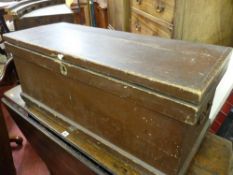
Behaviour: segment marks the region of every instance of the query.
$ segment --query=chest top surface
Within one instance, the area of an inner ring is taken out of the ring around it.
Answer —
[[[103,74],[114,77],[121,80],[136,84],[157,92],[194,103],[199,103],[209,87],[214,81],[214,77],[218,75],[222,70],[228,59],[231,52],[230,48],[209,45],[195,44],[181,41],[171,40],[154,37],[141,36],[134,34],[106,30],[64,23],[59,23],[16,32],[5,35],[5,39],[8,43],[49,56],[56,54],[60,54],[64,55],[63,61],[70,62],[79,66],[96,71]]]

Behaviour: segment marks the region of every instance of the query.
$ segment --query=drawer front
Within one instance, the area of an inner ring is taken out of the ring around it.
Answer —
[[[173,23],[174,14],[175,4],[175,0],[131,0],[131,5],[132,7],[143,11],[147,13],[152,15],[153,16],[157,17],[167,22],[168,23]]]
[[[146,35],[157,36],[166,38],[170,38],[172,37],[173,29],[169,29],[169,28],[159,24],[153,21],[140,15],[135,13],[136,12],[132,12],[131,19],[131,32],[134,33]]]

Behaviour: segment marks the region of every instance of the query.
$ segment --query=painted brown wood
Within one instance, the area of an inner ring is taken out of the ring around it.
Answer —
[[[43,160],[45,160],[47,165],[51,171],[57,174],[67,174],[75,170],[75,174],[84,173],[83,168],[88,175],[87,171],[93,169],[93,164],[89,164],[80,167],[80,159],[74,156],[81,151],[83,153],[83,158],[87,158],[84,155],[88,155],[89,158],[96,161],[95,167],[96,166],[104,168],[101,172],[109,172],[109,174],[117,174],[119,175],[132,174],[136,175],[151,174],[145,170],[139,167],[131,161],[124,158],[120,154],[109,149],[103,144],[83,132],[71,124],[53,115],[48,113],[33,105],[26,105],[20,96],[21,90],[20,86],[18,86],[5,93],[3,101],[20,127],[26,134],[27,139],[31,142],[35,150],[40,153]],[[189,168],[187,175],[214,175],[218,174],[223,175],[231,175],[232,171],[232,144],[228,141],[212,134],[207,134],[201,146],[193,160]],[[65,130],[69,134],[65,136],[63,134]],[[68,157],[75,157],[72,159],[66,158]],[[64,150],[63,145],[67,145]],[[57,160],[56,157],[62,155]]]
[[[25,134],[26,137],[42,158],[50,170],[59,174],[66,174],[74,171],[78,173],[80,172],[78,166],[80,162],[79,158],[83,160],[89,159],[93,161],[92,163],[85,164],[87,170],[93,169],[98,174],[116,174],[118,175],[133,174],[137,175],[142,174],[152,174],[145,169],[126,158],[117,152],[111,149],[97,140],[76,127],[76,126],[62,119],[58,118],[51,114],[34,105],[26,104],[20,95],[21,91],[20,85],[6,92],[2,101],[6,106],[14,119]],[[63,155],[65,161],[60,158],[59,155]],[[68,134],[66,137],[63,134],[65,130]],[[74,157],[74,159],[67,159],[66,157]],[[39,144],[45,141],[45,144]],[[80,157],[80,152],[82,152],[82,156]],[[48,140],[50,143],[47,145]],[[52,154],[48,154],[49,151]],[[59,162],[54,162],[55,160]],[[51,142],[53,142],[51,146]]]
[[[96,23],[97,27],[103,28],[107,28],[108,26],[108,21],[107,8],[104,8],[104,9],[99,6],[98,3],[95,2],[94,4],[95,12]]]
[[[105,144],[110,148],[119,152],[128,159],[137,160],[141,166],[154,173],[161,171],[168,174],[184,174],[202,139],[209,125],[208,115],[215,89],[225,70],[231,52],[230,48],[205,45],[198,45],[185,42],[146,37],[132,34],[85,27],[61,23],[12,33],[5,35],[8,51],[13,52],[23,91],[22,95],[27,102],[40,106],[47,112],[54,113],[61,118],[65,118],[69,122],[85,128],[84,132],[91,133],[94,138]],[[66,36],[65,41],[59,44],[59,36],[65,32],[73,35]],[[144,148],[151,150],[145,153]],[[73,43],[73,48],[68,44]],[[37,37],[40,32],[40,38]],[[79,44],[77,48],[75,43]],[[165,128],[162,133],[160,131]]]

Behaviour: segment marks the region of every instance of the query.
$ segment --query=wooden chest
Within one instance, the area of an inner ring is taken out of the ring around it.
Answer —
[[[61,0],[38,0],[34,1],[28,0],[27,1],[23,1],[20,3],[18,3],[7,8],[6,7],[7,14],[12,16],[14,23],[15,30],[20,30],[33,27],[60,22],[80,23],[80,15],[83,19],[84,15],[81,14],[84,13],[82,8],[80,13],[74,13],[66,4],[62,3],[61,4]]]
[[[60,175],[68,174],[69,175],[89,175],[96,174],[100,175],[104,174],[127,175],[149,175],[148,171],[138,166],[132,161],[123,157],[118,153],[108,149],[107,147],[78,129],[73,124],[65,122],[61,119],[47,113],[35,106],[31,106],[25,103],[20,96],[21,90],[20,85],[8,91],[4,95],[2,101],[7,107],[8,111],[32,146],[46,164],[49,169],[51,174]],[[233,158],[232,149],[232,143],[224,139],[212,134],[207,134],[191,164],[186,175],[232,175]]]
[[[215,1],[211,0],[166,0],[130,0],[131,2],[130,8],[131,12],[131,18],[130,23],[131,27],[131,32],[140,34],[151,35],[169,38],[214,44],[230,46],[233,46],[233,5],[232,0]]]
[[[75,125],[84,132],[110,148],[131,160],[152,174],[184,174],[202,139],[209,125],[208,116],[215,89],[224,72],[232,50],[229,48],[206,45],[197,45],[179,41],[154,38],[132,34],[92,28],[64,23],[60,23],[16,32],[5,35],[7,50],[13,54],[22,87],[22,97],[30,104],[35,105],[52,114]]]
[[[8,14],[8,15],[12,15],[14,17],[20,17],[24,15],[25,14],[37,9],[48,6],[52,5],[63,4],[64,4],[64,1],[62,0],[24,0],[20,1],[13,3],[5,8],[5,12],[9,13]]]
[[[54,5],[37,9],[37,10],[32,11],[23,15],[23,16],[15,18],[14,22],[15,28],[15,30],[20,30],[33,27],[60,22],[66,22],[75,23],[77,15],[68,7],[64,4],[60,4],[58,5]]]

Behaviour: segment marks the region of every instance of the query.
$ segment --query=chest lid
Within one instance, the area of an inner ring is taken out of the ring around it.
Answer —
[[[181,41],[171,40],[154,37],[142,36],[121,32],[112,31],[64,23],[48,25],[11,33],[5,35],[5,39],[8,43],[40,53],[49,56],[60,54],[64,55],[63,60],[72,64],[75,64],[80,66],[117,79],[140,86],[148,90],[176,99],[196,105],[201,104],[209,90],[213,87],[217,85],[219,78],[225,67],[231,52],[230,48],[209,45],[195,44]]]

